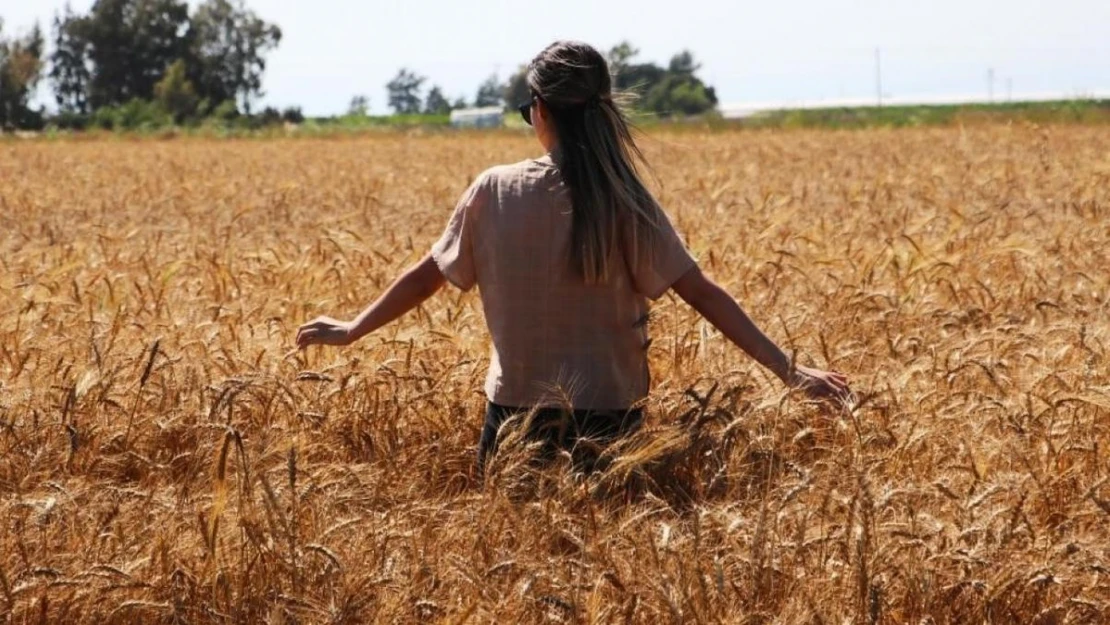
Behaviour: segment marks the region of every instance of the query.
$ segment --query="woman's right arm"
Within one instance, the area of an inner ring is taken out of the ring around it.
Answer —
[[[695,265],[671,286],[678,295],[735,344],[792,388],[801,388],[813,397],[845,397],[849,392],[847,378],[841,374],[797,365],[791,366],[790,358],[756,326],[736,301],[727,292],[701,272]]]
[[[399,278],[373,303],[352,321],[342,321],[326,316],[319,317],[301,326],[296,335],[297,348],[304,348],[310,345],[327,345],[346,346],[405,314],[433,295],[445,284],[445,280],[432,255],[428,254]]]

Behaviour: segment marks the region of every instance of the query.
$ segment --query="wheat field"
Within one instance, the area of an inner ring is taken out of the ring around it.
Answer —
[[[487,166],[538,155],[536,142],[523,134],[383,134],[346,139],[5,141],[0,145],[0,622],[8,623],[1105,623],[1110,619],[1110,132],[1106,127],[994,126],[921,130],[652,133],[643,138],[660,197],[705,271],[735,295],[757,322],[800,361],[838,369],[851,377],[858,401],[848,406],[816,406],[785,390],[672,295],[656,301],[651,328],[654,387],[643,431],[609,450],[609,469],[588,477],[573,473],[564,457],[542,468],[529,460],[533,449],[509,435],[484,481],[474,471],[488,343],[478,297],[447,288],[411,314],[351,347],[292,350],[296,326],[321,313],[350,319],[437,239],[459,194]]]

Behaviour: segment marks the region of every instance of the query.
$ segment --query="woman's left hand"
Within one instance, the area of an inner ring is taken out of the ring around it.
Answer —
[[[805,391],[812,399],[834,399],[847,400],[851,395],[851,390],[849,386],[847,377],[839,373],[807,367],[800,365],[796,365],[792,374],[788,380],[789,386]]]
[[[323,345],[344,346],[353,343],[353,338],[350,323],[325,316],[321,316],[301,326],[298,330],[296,337],[297,348],[304,348],[310,345]]]

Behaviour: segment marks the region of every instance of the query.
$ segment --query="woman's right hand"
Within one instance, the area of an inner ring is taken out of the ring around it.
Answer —
[[[344,346],[353,343],[352,326],[349,322],[340,321],[326,316],[321,316],[301,326],[298,330],[296,337],[297,347],[302,349],[310,345],[325,345]]]
[[[804,391],[810,397],[814,399],[835,399],[846,400],[850,397],[851,393],[847,377],[842,374],[799,365],[795,365],[794,369],[786,381],[789,386]]]

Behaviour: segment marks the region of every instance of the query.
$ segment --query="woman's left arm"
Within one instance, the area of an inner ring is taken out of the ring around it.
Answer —
[[[777,376],[790,387],[803,389],[812,397],[834,397],[847,398],[851,392],[847,377],[840,373],[807,367],[793,363],[781,349],[757,327],[734,299],[695,265],[674,283],[672,287],[678,295],[718,329],[731,341]]]
[[[430,253],[396,280],[381,296],[352,321],[341,321],[325,316],[319,317],[299,327],[296,337],[297,348],[302,348],[312,345],[331,345],[346,346],[400,317],[433,295],[444,285],[446,280]]]

